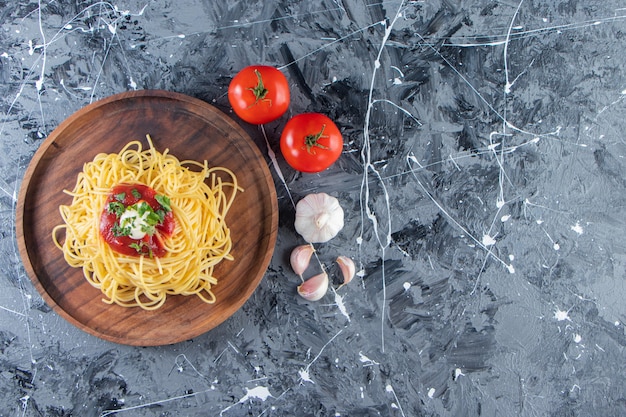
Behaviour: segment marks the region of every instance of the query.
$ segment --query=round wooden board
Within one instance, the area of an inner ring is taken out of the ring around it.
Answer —
[[[233,120],[203,101],[177,93],[151,90],[117,94],[91,104],[76,112],[57,127],[36,152],[25,174],[18,198],[16,220],[18,247],[26,269],[35,286],[52,308],[70,322],[89,333],[106,340],[126,345],[149,346],[172,344],[195,337],[217,326],[238,310],[252,294],[261,280],[272,257],[278,228],[278,215],[276,193],[271,175],[262,154],[246,133]],[[117,153],[131,140],[141,140],[147,148],[146,134],[150,134],[156,149],[162,152],[166,149],[181,160],[207,160],[210,166],[224,166],[234,171],[244,192],[238,194],[226,218],[231,231],[234,261],[222,261],[213,272],[220,282],[213,288],[218,302],[207,305],[196,296],[170,296],[163,307],[155,311],[145,311],[140,308],[125,308],[104,303],[102,294],[85,280],[82,269],[69,267],[51,237],[53,226],[62,223],[58,205],[71,203],[71,197],[62,192],[73,188],[84,163],[92,160],[97,153]]]

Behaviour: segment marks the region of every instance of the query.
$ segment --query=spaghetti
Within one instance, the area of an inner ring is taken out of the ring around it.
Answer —
[[[148,311],[162,307],[168,295],[195,295],[208,304],[217,301],[211,287],[218,283],[213,273],[214,267],[224,259],[233,260],[231,253],[232,241],[225,217],[238,191],[242,191],[233,172],[223,167],[209,167],[207,162],[180,161],[166,150],[162,154],[154,148],[150,136],[146,136],[150,147],[144,150],[140,141],[131,141],[117,154],[97,154],[93,161],[85,164],[72,191],[63,191],[73,197],[71,205],[61,205],[59,209],[64,222],[53,229],[52,237],[56,246],[63,251],[64,257],[70,266],[82,269],[86,280],[104,294],[104,302],[125,307],[138,306]],[[166,196],[168,207],[174,219],[170,233],[157,236],[163,251],[154,257],[152,252],[122,253],[102,237],[101,223],[111,199],[111,190],[122,184],[140,189],[152,189],[160,196]],[[65,231],[65,239],[60,239],[61,231]]]

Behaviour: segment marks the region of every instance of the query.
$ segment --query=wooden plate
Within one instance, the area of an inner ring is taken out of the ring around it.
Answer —
[[[146,90],[119,94],[91,104],[75,113],[57,127],[36,152],[27,170],[19,193],[16,216],[18,247],[26,269],[35,286],[49,305],[64,318],[86,332],[106,340],[122,344],[148,346],[172,344],[195,337],[217,326],[238,310],[252,294],[261,280],[272,257],[278,226],[277,199],[273,181],[265,160],[257,147],[237,124],[215,108],[200,100],[172,92]],[[58,206],[71,203],[71,198],[62,191],[73,188],[84,163],[92,160],[97,153],[118,153],[128,141],[139,140],[147,146],[145,134],[150,134],[156,149],[162,152],[167,148],[179,159],[207,160],[211,166],[225,166],[235,173],[245,192],[239,193],[226,218],[233,238],[232,254],[236,261],[222,261],[214,271],[219,282],[214,291],[218,301],[214,304],[206,304],[194,296],[170,296],[163,307],[155,311],[145,311],[140,308],[125,308],[104,303],[102,294],[85,280],[81,269],[69,267],[51,237],[53,226],[62,223]]]

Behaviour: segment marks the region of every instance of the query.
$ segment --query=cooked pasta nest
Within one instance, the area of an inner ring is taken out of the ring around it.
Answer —
[[[119,153],[99,154],[90,162],[84,164],[83,171],[78,174],[75,187],[66,193],[72,196],[72,204],[59,206],[63,222],[53,229],[53,240],[70,266],[82,269],[87,281],[102,292],[104,302],[125,307],[140,307],[149,311],[161,307],[169,295],[196,296],[206,303],[215,303],[216,297],[212,290],[219,280],[214,275],[214,267],[223,260],[233,260],[231,234],[226,222],[226,216],[238,192],[242,191],[233,172],[223,167],[209,167],[207,162],[181,161],[166,149],[163,153],[157,152],[148,134],[148,148],[144,149],[140,141],[130,141]],[[167,254],[161,257],[123,255],[113,250],[101,236],[99,222],[109,191],[120,183],[144,184],[169,197],[176,224],[173,234],[163,240]]]

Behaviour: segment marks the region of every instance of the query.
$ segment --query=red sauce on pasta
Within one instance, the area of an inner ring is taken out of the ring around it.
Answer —
[[[121,254],[132,256],[140,256],[163,257],[167,252],[162,242],[162,237],[171,236],[175,227],[175,220],[169,204],[169,200],[166,196],[160,195],[152,188],[142,184],[119,184],[111,189],[108,196],[100,218],[100,234],[113,250]]]

